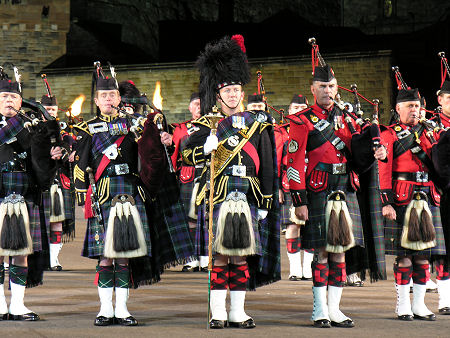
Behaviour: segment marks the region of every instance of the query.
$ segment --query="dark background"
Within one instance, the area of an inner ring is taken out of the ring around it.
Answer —
[[[195,1],[179,0],[156,0],[152,1],[136,0],[125,1],[115,0],[71,0],[71,24],[67,39],[67,54],[53,63],[49,68],[86,66],[94,59],[109,61],[116,65],[167,62],[193,62],[207,42],[238,33],[244,35],[248,58],[310,55],[311,48],[307,41],[312,35],[316,38],[325,60],[327,53],[392,50],[393,64],[399,66],[404,79],[410,87],[418,87],[421,93],[427,99],[428,109],[437,106],[435,94],[440,85],[440,60],[436,53],[443,51],[449,53],[450,1],[388,0],[324,0],[320,1],[212,0]]]

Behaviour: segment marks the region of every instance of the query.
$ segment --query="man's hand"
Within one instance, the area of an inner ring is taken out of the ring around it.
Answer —
[[[161,143],[167,146],[170,146],[172,143],[172,135],[166,132],[162,132],[161,135]]]
[[[282,204],[283,204],[285,200],[284,197],[284,193],[282,189],[279,189],[279,203]]]
[[[75,155],[76,151],[73,151],[69,156],[68,160],[70,161],[68,162],[74,162]]]
[[[387,205],[382,208],[382,215],[388,219],[391,220],[395,220],[396,218],[396,212],[394,208],[390,205]]]
[[[63,153],[61,147],[57,146],[56,147],[52,147],[50,151],[51,159],[55,160],[59,160],[62,157]]]
[[[268,214],[268,210],[262,209],[258,209],[257,213],[258,215],[258,220],[262,220],[266,218]]]
[[[387,156],[387,151],[385,147],[384,146],[380,146],[375,150],[374,155],[375,159],[380,160],[385,160]]]
[[[213,150],[217,150],[218,146],[218,139],[216,135],[209,135],[206,140],[205,144],[204,145],[204,153],[205,155],[209,155]]]
[[[298,219],[301,220],[305,221],[309,219],[308,216],[308,209],[306,205],[301,205],[303,206],[297,207],[295,209],[295,214]]]

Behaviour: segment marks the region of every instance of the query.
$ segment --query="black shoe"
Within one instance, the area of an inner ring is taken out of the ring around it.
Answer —
[[[138,324],[137,320],[132,316],[130,316],[126,318],[115,318],[115,322],[120,325],[127,326],[137,326]]]
[[[306,281],[311,281],[314,279],[311,277],[309,278],[303,277],[302,276],[301,280]]]
[[[181,272],[197,272],[199,271],[199,267],[194,267],[187,265],[186,265],[182,268]]]
[[[444,307],[439,309],[439,314],[446,315],[450,315],[450,307]]]
[[[413,321],[413,316],[408,314],[404,314],[406,315],[399,315],[398,318],[399,320],[406,321]]]
[[[328,319],[320,319],[313,322],[313,326],[319,328],[329,328],[331,327],[330,322]]]
[[[208,273],[208,267],[202,267],[201,270],[201,272],[206,273]]]
[[[94,322],[95,327],[96,326],[109,326],[114,324],[114,317],[97,316]]]
[[[425,315],[427,316],[422,316],[414,314],[414,319],[429,321],[435,321],[436,319],[436,318],[435,314]]]
[[[8,313],[4,313],[6,314],[0,315],[0,320],[8,320]]]
[[[256,327],[256,325],[253,319],[254,318],[250,318],[245,321],[241,322],[229,322],[229,326],[232,327],[244,329],[251,329]]]
[[[62,266],[58,265],[56,266],[50,267],[49,270],[52,271],[62,271]]]
[[[210,329],[222,329],[227,326],[227,321],[219,320],[212,319],[210,322]]]
[[[337,322],[331,321],[331,326],[338,327],[346,328],[350,328],[354,327],[354,323],[351,319],[347,319],[341,322]]]
[[[302,280],[302,277],[298,277],[298,276],[291,275],[290,277],[289,275],[289,280],[292,281],[298,281]]]
[[[9,320],[24,321],[37,321],[40,319],[39,315],[33,312],[32,312],[21,315],[17,315],[9,314]]]

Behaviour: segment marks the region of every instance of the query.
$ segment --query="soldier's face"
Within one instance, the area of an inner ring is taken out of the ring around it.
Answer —
[[[314,81],[311,87],[311,91],[315,98],[316,103],[325,108],[329,108],[333,105],[333,101],[332,101],[335,97],[337,93],[338,89],[337,84],[337,79],[333,79],[328,82]]]
[[[291,103],[288,109],[288,113],[289,115],[294,114],[303,110],[307,108],[307,105],[305,104]]]
[[[445,115],[450,116],[450,94],[446,93],[447,94],[442,94],[438,96],[438,102],[441,107],[442,107],[442,111]]]
[[[0,114],[6,117],[11,117],[16,115],[17,113],[13,110],[10,108],[12,107],[17,110],[21,109],[22,99],[20,95],[16,93],[6,92],[1,92],[0,95]]]
[[[96,97],[94,99],[95,104],[98,106],[101,112],[102,113],[106,115],[114,115],[117,111],[110,106],[113,106],[118,107],[119,104],[121,100],[121,98],[118,90],[98,90],[97,93]]]
[[[400,117],[400,121],[405,124],[410,125],[415,125],[418,123],[420,116],[420,101],[408,101],[406,102],[402,102],[397,104],[396,106],[396,110]]]
[[[200,111],[200,99],[196,99],[191,101],[188,108],[192,116],[192,119],[197,119],[201,116]]]
[[[52,117],[57,118],[58,116],[58,106],[44,106],[44,107],[47,111]]]
[[[238,108],[240,103],[244,96],[244,93],[241,85],[231,85],[224,87],[219,90],[219,100],[223,102],[227,107],[222,106],[222,111],[227,112],[229,108],[234,109]]]
[[[264,111],[265,109],[265,103],[263,102],[258,102],[256,103],[251,103],[247,105],[247,110],[257,110]]]

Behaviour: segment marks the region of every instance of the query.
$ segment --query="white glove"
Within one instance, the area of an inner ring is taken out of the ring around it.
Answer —
[[[268,214],[268,210],[260,209],[259,208],[257,212],[258,216],[258,220],[262,220],[266,218]]]
[[[205,145],[204,143],[204,148],[203,150],[205,155],[209,155],[213,150],[217,150],[218,146],[218,139],[216,135],[209,135],[206,140]]]

